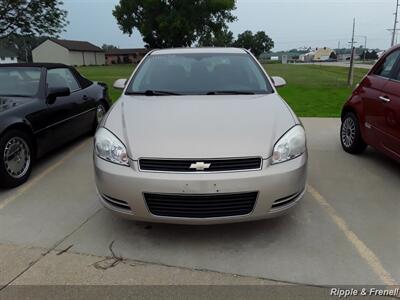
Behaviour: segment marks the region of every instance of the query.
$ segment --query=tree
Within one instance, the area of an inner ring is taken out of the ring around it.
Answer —
[[[59,7],[64,3],[58,0],[57,0],[2,0],[0,3],[0,39],[7,37],[13,34],[26,36],[33,35],[41,35],[46,34],[51,36],[55,36],[62,32],[63,28],[69,23],[66,20],[67,12]]]
[[[233,32],[226,29],[224,29],[216,33],[213,33],[209,32],[205,34],[201,37],[200,38],[198,42],[198,46],[203,47],[229,47],[233,46],[234,42],[234,37]]]
[[[101,48],[105,51],[114,50],[119,48],[115,46],[110,44],[103,44]]]
[[[240,34],[239,34],[237,39],[235,42],[235,46],[238,47],[249,49],[253,48],[254,41],[254,37],[252,31],[248,30]]]
[[[272,39],[263,31],[260,31],[255,34],[254,39],[255,41],[253,50],[256,56],[258,57],[261,53],[265,52],[269,52],[274,46],[274,43]]]
[[[274,42],[264,31],[260,31],[255,34],[248,30],[239,35],[235,43],[235,46],[247,49],[251,51],[258,58],[262,53],[270,51],[274,46]]]
[[[184,0],[120,0],[113,12],[121,30],[126,34],[132,35],[135,28],[141,33],[147,48],[188,47],[201,38],[208,35],[213,35],[227,28],[226,24],[237,19],[231,13],[236,8],[234,0],[194,0],[190,1]]]
[[[373,49],[370,53],[368,50],[366,59],[372,60],[376,60],[379,59],[378,53],[374,50]]]
[[[360,54],[361,59],[362,58],[366,57],[364,58],[367,60],[375,60],[379,58],[377,52],[374,50],[371,51],[365,50]]]

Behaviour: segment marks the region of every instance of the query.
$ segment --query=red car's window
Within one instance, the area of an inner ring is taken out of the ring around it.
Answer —
[[[397,50],[386,57],[384,61],[375,72],[374,74],[387,78],[389,78],[396,63],[398,59],[400,54],[400,50]]]

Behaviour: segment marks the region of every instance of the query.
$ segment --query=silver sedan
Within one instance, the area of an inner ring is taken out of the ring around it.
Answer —
[[[307,173],[307,152],[305,131],[300,121],[275,89],[287,83],[280,77],[269,77],[255,58],[247,50],[232,48],[154,50],[149,53],[138,66],[129,80],[123,79],[116,81],[114,87],[123,89],[123,94],[104,118],[96,133],[94,155],[95,175],[100,201],[105,207],[122,216],[141,221],[186,224],[214,224],[255,220],[279,216],[295,206],[304,195]]]

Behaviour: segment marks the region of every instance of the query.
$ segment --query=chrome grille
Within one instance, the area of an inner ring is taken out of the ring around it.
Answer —
[[[239,158],[237,159],[204,159],[206,160],[198,159],[185,160],[165,159],[139,159],[140,170],[145,171],[175,172],[189,172],[193,173],[200,172],[216,172],[233,171],[256,170],[261,169],[262,163],[262,158]]]

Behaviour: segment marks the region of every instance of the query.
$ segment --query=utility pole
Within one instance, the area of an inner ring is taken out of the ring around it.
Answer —
[[[355,49],[354,44],[355,30],[355,26],[356,22],[354,17],[353,22],[353,27],[351,45],[351,52],[350,65],[348,77],[348,86],[351,87],[353,86],[354,74],[354,53]]]
[[[398,16],[399,4],[399,0],[397,0],[396,3],[396,7],[395,18],[393,30],[392,35],[392,39],[391,46],[393,47],[395,44],[396,36],[397,32]]]

